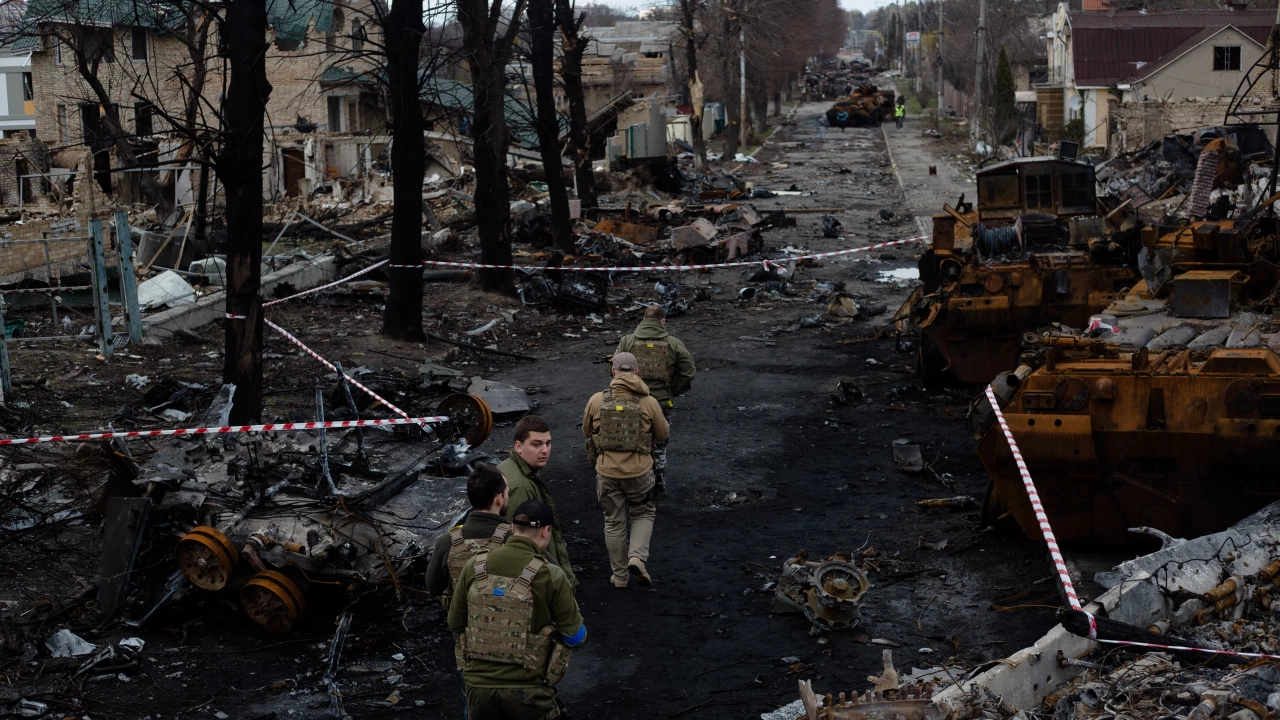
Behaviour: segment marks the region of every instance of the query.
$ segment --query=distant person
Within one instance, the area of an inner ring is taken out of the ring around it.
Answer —
[[[437,541],[426,572],[425,586],[429,595],[443,597],[447,608],[453,589],[453,584],[470,558],[481,552],[486,552],[500,548],[511,533],[511,525],[505,516],[508,508],[509,489],[506,479],[494,465],[477,464],[467,481],[467,494],[471,509],[462,523],[440,537]]]
[[[571,649],[585,641],[587,631],[575,597],[574,587],[562,569],[549,561],[545,554],[557,526],[552,509],[540,500],[527,500],[513,510],[513,534],[501,548],[475,555],[462,569],[448,613],[448,626],[457,636],[456,658],[463,676],[469,720],[547,720],[567,714],[555,687],[567,670]]]
[[[462,117],[460,124],[460,134],[464,137],[470,136],[470,125],[468,117]]]
[[[638,364],[634,354],[620,351],[613,356],[611,381],[608,389],[591,397],[584,411],[582,428],[586,441],[588,460],[594,464],[597,474],[597,495],[605,515],[605,541],[612,571],[610,581],[615,588],[626,589],[633,574],[641,585],[651,585],[651,577],[647,569],[650,542],[656,511],[656,482],[653,470],[653,445],[668,440],[669,427],[656,400],[650,396],[648,387],[637,373]]]
[[[668,332],[664,306],[655,303],[648,306],[641,321],[633,333],[622,337],[615,352],[629,352],[637,358],[638,374],[647,386],[650,394],[659,404],[669,424],[675,397],[687,393],[691,388],[697,370],[694,360],[683,342]],[[654,442],[653,465],[657,489],[655,498],[660,500],[665,490],[668,442],[664,440]]]
[[[900,95],[894,109],[894,115],[896,127],[902,129],[905,116],[905,98]]]
[[[551,509],[556,521],[546,553],[549,559],[563,570],[575,588],[578,582],[573,570],[562,534],[557,510],[551,492],[538,474],[548,464],[551,448],[551,428],[543,418],[530,414],[521,419],[515,426],[513,447],[509,457],[497,467],[509,482],[508,520],[512,519],[516,510],[525,500],[536,499],[542,501]]]

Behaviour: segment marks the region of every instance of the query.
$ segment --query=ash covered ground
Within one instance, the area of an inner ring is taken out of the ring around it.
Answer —
[[[412,379],[425,359],[530,390],[537,412],[553,424],[554,455],[543,475],[555,494],[581,584],[578,597],[590,633],[560,688],[575,718],[753,717],[795,700],[798,678],[828,690],[857,690],[879,669],[883,647],[896,646],[899,670],[952,657],[968,665],[986,662],[1029,644],[1053,624],[1058,598],[1041,546],[979,526],[977,507],[923,509],[917,500],[963,495],[980,499],[987,480],[963,420],[974,388],[925,392],[913,374],[914,350],[890,334],[870,340],[909,292],[910,281],[878,282],[880,271],[914,267],[918,246],[906,245],[799,268],[793,294],[738,300],[741,272],[681,273],[639,272],[616,278],[609,295],[626,298],[621,309],[657,299],[654,282],[675,277],[692,309],[668,323],[698,360],[694,389],[674,411],[667,498],[660,502],[649,566],[653,587],[611,588],[593,471],[585,461],[579,424],[588,395],[608,384],[605,358],[639,315],[613,312],[596,320],[552,311],[530,312],[515,299],[481,294],[469,285],[427,285],[428,328],[441,334],[470,329],[519,311],[477,340],[537,357],[532,363],[448,346],[392,344],[379,336],[377,301],[341,294],[279,307],[269,316],[325,356],[351,367],[398,369]],[[101,620],[94,607],[102,523],[93,520],[13,534],[0,555],[0,607],[6,652],[0,662],[0,700],[28,696],[75,717],[327,718],[330,704],[322,682],[337,613],[348,608],[354,617],[337,678],[352,717],[459,717],[461,688],[439,602],[411,590],[418,578],[407,579],[403,603],[388,603],[385,591],[354,598],[318,593],[304,620],[289,635],[267,635],[221,595],[200,595],[165,610],[141,630]],[[758,209],[842,207],[843,238],[823,238],[820,214],[801,214],[797,228],[769,231],[767,248],[843,249],[915,235],[917,216],[965,191],[965,168],[949,164],[946,141],[923,138],[915,118],[902,130],[875,128],[840,130],[825,127],[823,104],[804,105],[741,173],[760,187],[812,192],[753,202]],[[100,427],[143,393],[125,386],[125,375],[165,376],[215,387],[222,366],[219,333],[208,328],[202,335],[134,349],[105,365],[83,346],[21,347],[12,354],[23,402],[5,421],[47,431]],[[771,588],[784,560],[803,548],[814,558],[862,550],[872,573],[858,628],[812,637],[804,617],[770,613]],[[267,335],[266,415],[311,417],[313,395],[327,371],[277,336]],[[147,642],[136,667],[93,682],[47,657],[43,640],[64,626],[99,645],[136,635]],[[99,447],[41,447],[5,452],[5,464],[51,463],[65,479],[67,493],[93,494],[88,479],[106,467]],[[831,284],[841,282],[852,297],[884,303],[888,312],[846,324],[802,327],[801,319],[824,312]],[[892,443],[900,438],[919,445],[930,470],[908,475],[895,468]],[[511,424],[499,424],[481,449],[497,455],[509,445]],[[843,380],[860,391],[847,396],[835,388]],[[165,547],[142,550],[164,563]],[[939,177],[924,178],[925,165],[939,165]]]

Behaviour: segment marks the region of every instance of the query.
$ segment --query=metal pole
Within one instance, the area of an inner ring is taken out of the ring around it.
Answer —
[[[938,7],[938,31],[936,45],[937,56],[936,60],[937,68],[937,111],[934,118],[940,127],[941,117],[945,107],[944,94],[944,82],[943,57],[942,52],[944,27],[943,0],[939,0]]]
[[[94,304],[96,309],[95,318],[98,330],[99,351],[105,357],[111,357],[114,352],[112,340],[111,321],[102,232],[101,220],[94,220],[89,223],[90,234],[89,249],[91,263]]]
[[[328,486],[329,492],[334,495],[342,494],[338,490],[331,476],[328,458],[327,438],[326,429],[322,425],[318,430],[318,443],[320,451],[322,475]],[[323,388],[316,387],[317,419],[319,423],[325,423]]]
[[[121,280],[121,291],[125,320],[131,343],[139,345],[142,341],[141,310],[138,302],[137,287],[130,230],[125,211],[117,211],[114,218]]]
[[[348,380],[342,365],[340,362],[335,362],[335,366],[339,375],[339,381],[342,387],[346,403],[354,419],[361,420],[358,408],[355,403],[351,392]],[[355,430],[357,438],[357,464],[365,467],[369,466],[365,451],[362,428],[357,427]]]
[[[4,329],[4,300],[0,295],[0,405],[4,404],[6,398],[12,395],[12,385],[11,372],[7,348],[7,338]]]
[[[52,286],[54,283],[54,279],[51,262],[48,242],[43,243],[47,280]],[[57,310],[57,299],[58,293],[54,292],[49,295],[51,307],[54,332],[59,332],[59,324]],[[60,286],[60,274],[57,284]]]
[[[740,134],[739,143],[745,152],[748,137],[747,126],[747,99],[746,76],[745,41],[745,31],[740,14],[738,18],[739,28],[740,60]]]
[[[983,104],[982,98],[984,67],[984,47],[986,0],[980,0],[976,39],[974,93],[971,104],[970,120],[971,138],[975,144],[981,140],[981,115]]]

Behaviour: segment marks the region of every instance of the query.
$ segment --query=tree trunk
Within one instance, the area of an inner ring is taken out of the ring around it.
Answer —
[[[575,18],[571,0],[555,0],[561,37],[562,49],[561,73],[570,115],[570,145],[573,157],[577,194],[583,209],[596,207],[598,203],[593,169],[584,90],[582,79],[582,59],[587,43],[578,35],[586,15]]]
[[[702,129],[703,125],[703,87],[698,75],[698,65],[695,16],[696,0],[680,0],[681,28],[684,38],[686,53],[687,84],[692,108],[690,118],[690,131],[694,157],[693,162],[695,171],[704,172],[706,168],[706,152]]]
[[[226,314],[237,317],[224,319],[226,330],[223,381],[237,385],[229,421],[237,425],[260,418],[262,403],[262,343],[263,317],[260,291],[262,242],[264,122],[266,103],[272,88],[266,79],[265,64],[267,17],[265,0],[229,0],[226,9],[226,29],[230,53],[230,79],[225,110],[224,145],[218,161],[218,174],[225,188],[227,232],[227,288]]]
[[[390,264],[414,266],[389,269],[390,285],[384,313],[383,334],[395,340],[425,341],[422,319],[423,290],[422,213],[422,192],[425,158],[424,121],[421,111],[418,72],[420,50],[424,31],[422,0],[395,0],[386,18],[385,34],[391,111],[393,115],[393,140],[391,152],[394,209],[390,246]]]
[[[463,27],[464,47],[471,78],[474,103],[471,129],[476,180],[474,198],[482,264],[512,265],[509,193],[506,160],[508,141],[505,117],[505,71],[520,18],[524,10],[524,0],[517,0],[506,33],[496,38],[498,19],[502,17],[501,5],[491,10],[486,0],[457,0],[459,24]],[[509,269],[490,269],[479,272],[482,289],[510,294],[514,293],[513,272]]]
[[[561,157],[559,149],[560,125],[555,105],[554,64],[555,25],[553,0],[529,0],[527,11],[531,41],[531,60],[536,99],[536,119],[539,148],[546,175],[551,211],[551,227],[555,248],[570,255],[576,250],[569,216],[568,196],[561,170]]]

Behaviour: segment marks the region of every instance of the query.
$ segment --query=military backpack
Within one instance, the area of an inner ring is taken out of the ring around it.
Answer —
[[[475,555],[493,550],[502,546],[511,533],[511,525],[507,523],[499,523],[490,537],[482,539],[464,539],[461,526],[455,527],[450,532],[451,543],[449,553],[447,557],[447,565],[451,581],[451,586],[445,597],[446,607],[448,607],[448,598],[452,593],[452,584],[456,582],[469,559]]]
[[[671,383],[671,369],[668,365],[668,343],[664,340],[644,340],[636,339],[631,349],[632,354],[636,357],[638,368],[638,374],[644,381],[660,380],[666,383]]]
[[[652,434],[643,431],[643,412],[640,405],[640,397],[632,397],[628,399],[614,399],[611,390],[606,390],[603,395],[599,419],[596,432],[592,437],[592,445],[596,455],[608,451],[635,452],[648,455],[652,452]]]
[[[465,660],[478,660],[542,670],[544,683],[555,684],[562,677],[568,665],[569,649],[553,639],[555,626],[548,625],[536,631],[533,626],[534,604],[532,582],[545,563],[544,559],[534,556],[516,579],[488,574],[486,565],[488,552],[477,554],[474,564],[474,581],[468,592],[468,615],[466,629],[459,640],[456,653],[459,671],[463,670]]]

